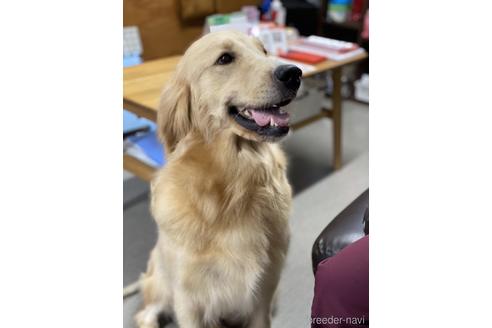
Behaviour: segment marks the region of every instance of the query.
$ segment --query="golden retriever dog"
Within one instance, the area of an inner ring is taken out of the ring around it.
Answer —
[[[289,114],[282,108],[296,96],[302,72],[294,65],[281,65],[268,55],[259,40],[241,33],[228,31],[208,34],[192,44],[181,59],[174,76],[163,91],[158,116],[158,126],[161,139],[165,145],[168,161],[165,167],[159,171],[152,182],[151,212],[158,226],[158,241],[150,256],[147,271],[141,278],[140,287],[144,302],[143,309],[135,315],[139,328],[157,328],[159,315],[172,316],[180,328],[248,327],[255,328],[270,327],[273,298],[281,273],[289,242],[288,220],[291,204],[291,189],[286,177],[286,159],[277,142],[289,132]]]

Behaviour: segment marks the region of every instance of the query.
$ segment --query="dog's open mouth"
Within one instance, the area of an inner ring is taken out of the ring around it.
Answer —
[[[260,135],[270,137],[279,137],[285,135],[289,132],[289,113],[285,111],[282,107],[290,103],[291,99],[289,99],[280,103],[272,105],[268,105],[260,107],[256,107],[242,106],[244,107],[232,106],[229,107],[229,113],[238,124],[247,129],[255,132]]]

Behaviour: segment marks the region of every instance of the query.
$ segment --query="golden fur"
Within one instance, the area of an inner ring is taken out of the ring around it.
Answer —
[[[159,130],[168,154],[168,163],[157,174],[152,183],[151,211],[158,226],[158,241],[151,254],[147,271],[140,281],[145,306],[135,317],[140,328],[157,328],[157,317],[160,312],[173,316],[181,328],[222,327],[225,323],[254,328],[269,327],[273,300],[289,242],[288,220],[291,203],[291,189],[286,178],[286,160],[280,148],[272,138],[261,136],[240,126],[226,114],[229,104],[258,104],[278,101],[280,96],[272,79],[272,71],[279,64],[265,55],[263,47],[257,39],[235,32],[219,32],[204,36],[190,47],[179,64],[175,76],[163,92],[158,119]],[[214,64],[223,51],[234,52],[236,59],[233,65],[218,66]]]

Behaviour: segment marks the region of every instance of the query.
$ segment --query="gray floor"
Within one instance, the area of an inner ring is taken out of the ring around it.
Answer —
[[[311,251],[313,242],[326,225],[349,204],[369,187],[368,170],[368,153],[363,153],[338,171],[295,196],[292,216],[290,220],[291,232],[291,240],[286,265],[279,286],[279,294],[278,311],[272,323],[272,328],[295,328],[310,327],[311,302],[313,298],[314,280],[311,261]]]
[[[328,119],[320,121],[293,133],[282,143],[289,158],[289,179],[294,188],[294,213],[291,221],[293,236],[286,268],[280,286],[279,311],[273,322],[274,327],[296,328],[309,326],[309,313],[313,284],[310,262],[310,251],[312,243],[324,226],[347,205],[368,187],[367,153],[368,149],[368,106],[346,100],[343,110],[343,137],[344,167],[332,174],[332,150],[331,123]],[[148,255],[156,239],[156,230],[148,209],[148,185],[134,178],[129,178],[124,183],[124,285],[129,284],[138,278],[140,272],[144,271]],[[320,95],[311,93],[309,97],[293,104],[294,117],[300,119],[318,108],[322,99]],[[134,327],[132,317],[140,302],[139,294],[124,300],[124,327]]]

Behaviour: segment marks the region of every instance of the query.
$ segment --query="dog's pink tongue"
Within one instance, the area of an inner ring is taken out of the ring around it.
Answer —
[[[278,110],[251,110],[251,113],[254,120],[259,126],[265,126],[269,124],[272,119],[279,126],[288,126],[289,120],[289,114],[285,112],[283,114]]]

